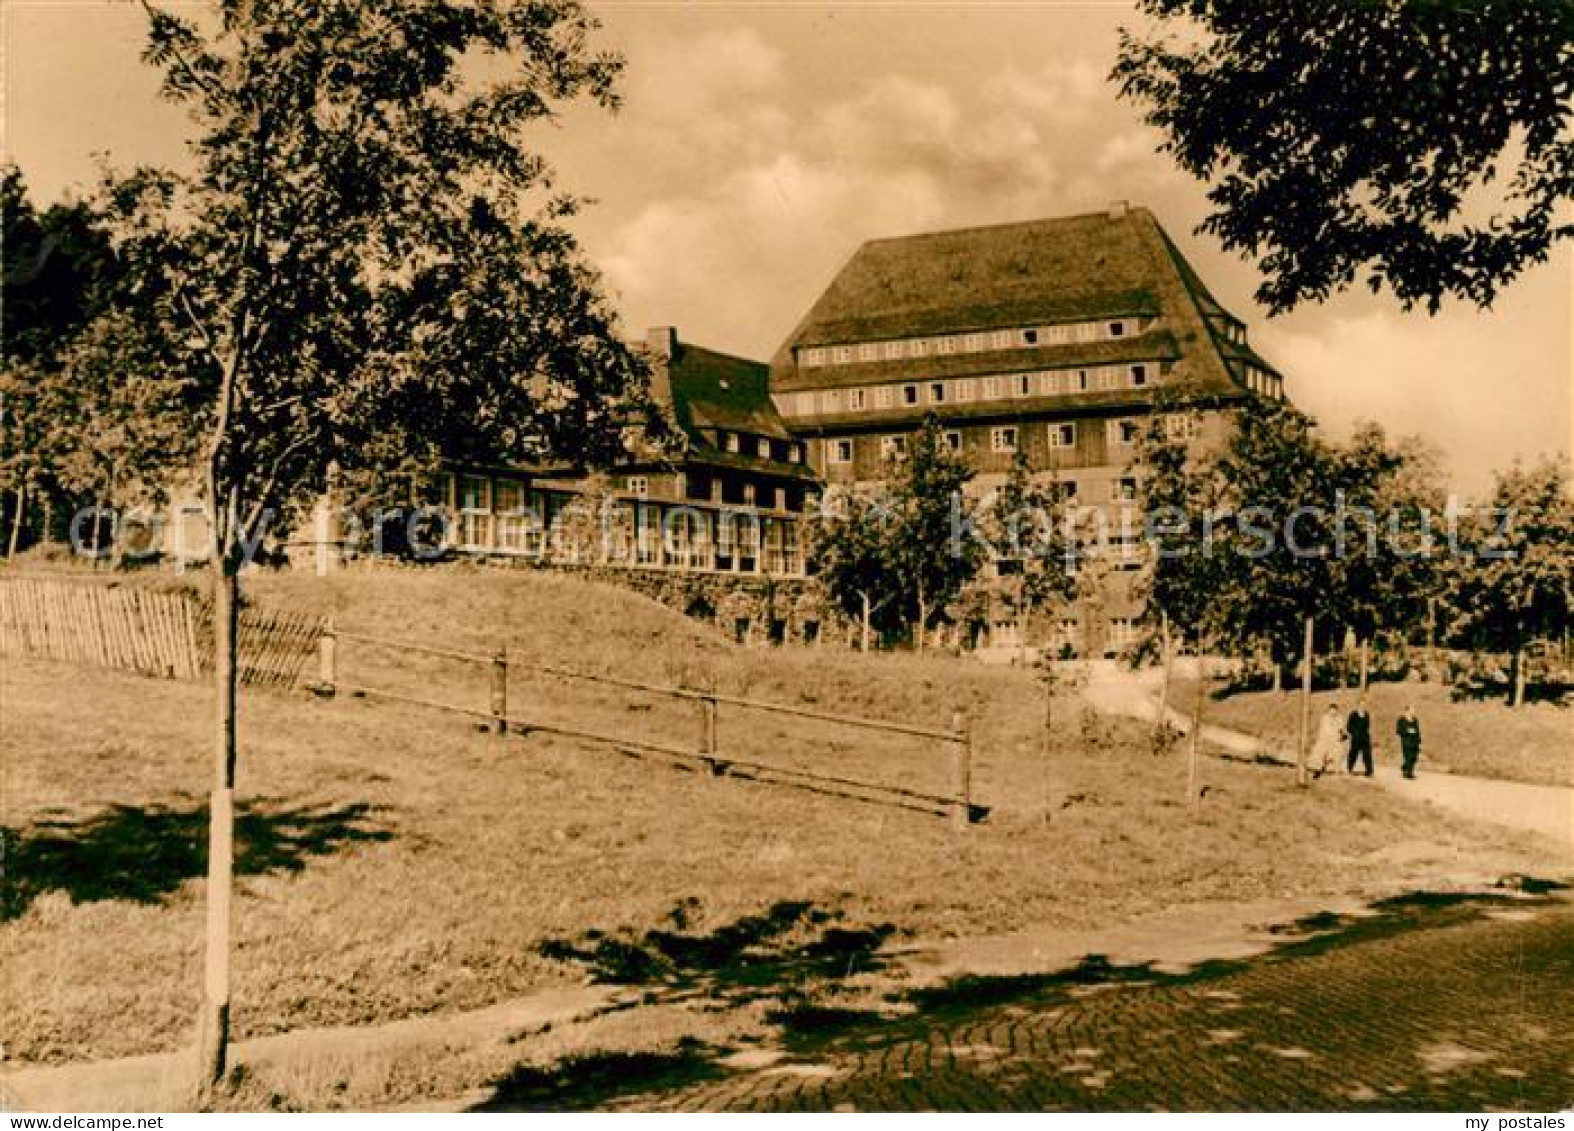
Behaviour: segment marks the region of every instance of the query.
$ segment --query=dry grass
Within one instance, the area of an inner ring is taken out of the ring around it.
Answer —
[[[944,723],[957,704],[977,718],[976,798],[993,809],[989,822],[963,835],[930,815],[673,770],[551,736],[498,739],[451,715],[360,701],[258,693],[245,699],[235,999],[241,1036],[467,1009],[585,976],[582,965],[543,957],[540,945],[597,930],[635,935],[683,917],[685,931],[704,936],[781,901],[803,901],[851,927],[891,924],[899,934],[976,935],[1041,923],[1085,928],[1185,901],[1335,893],[1394,882],[1421,857],[1530,871],[1536,846],[1473,831],[1350,781],[1298,792],[1282,770],[1210,764],[1209,796],[1199,811],[1181,804],[1182,756],[1149,753],[1144,728],[1089,719],[1069,702],[1053,767],[1054,820],[1041,821],[1040,696],[1023,674],[941,658],[863,657],[804,650],[745,652],[657,606],[617,590],[531,574],[407,571],[356,578],[261,578],[258,595],[333,612],[343,626],[479,647],[505,637],[512,653],[669,680],[715,678],[724,689],[913,721]],[[77,1060],[173,1048],[187,1040],[198,986],[204,798],[209,781],[207,689],[40,662],[4,665],[7,887],[0,943],[8,990],[0,1007],[8,1054],[23,1061]],[[722,744],[915,783],[946,781],[939,751],[917,740],[873,743],[823,725],[723,715]],[[543,683],[522,694],[522,710],[562,711],[602,730],[698,735],[692,704],[672,712],[652,699]],[[415,684],[431,695],[485,694],[476,672],[437,663],[416,666]],[[1431,846],[1399,858],[1386,850],[1398,842]]]
[[[1413,704],[1423,727],[1422,769],[1541,784],[1574,786],[1574,744],[1570,740],[1574,708],[1558,702],[1533,702],[1511,709],[1500,700],[1453,699],[1450,687],[1434,682],[1370,683],[1367,702],[1373,717],[1374,754],[1378,762],[1399,766],[1400,752],[1393,725],[1406,704]],[[1302,708],[1299,692],[1262,691],[1233,694],[1207,703],[1207,720],[1268,739],[1293,750]],[[1354,688],[1313,692],[1313,726],[1330,700],[1352,708],[1359,694]],[[1188,682],[1172,690],[1172,701],[1190,711],[1195,685]]]

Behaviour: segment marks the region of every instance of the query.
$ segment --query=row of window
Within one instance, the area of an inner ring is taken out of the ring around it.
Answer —
[[[953,334],[801,348],[797,353],[798,363],[805,368],[961,354],[997,350],[1121,339],[1143,330],[1143,320],[1135,318],[1117,318],[1040,326],[1011,328]]]
[[[1256,366],[1246,366],[1245,379],[1248,387],[1261,395],[1276,398],[1282,398],[1282,382],[1280,378]]]
[[[853,412],[898,407],[917,407],[1021,397],[1068,395],[1092,391],[1108,391],[1149,387],[1166,368],[1165,363],[1138,363],[899,383],[856,388],[782,394],[777,397],[778,408],[787,416]]]
[[[1111,446],[1130,446],[1135,444],[1140,433],[1140,422],[1134,418],[1116,418],[1105,421],[1106,443]],[[1024,430],[1022,425],[993,426],[989,431],[989,451],[1008,455],[1018,449]],[[1079,421],[1049,423],[1046,427],[1047,446],[1052,449],[1070,449],[1077,445]],[[827,441],[827,462],[834,465],[853,463],[855,456],[855,441],[851,438],[836,438]],[[883,459],[899,458],[907,453],[909,434],[893,434],[880,437],[880,451]],[[1195,424],[1189,417],[1171,417],[1165,423],[1171,435],[1192,435]],[[959,430],[949,430],[944,433],[947,446],[954,452],[963,451],[963,433]]]
[[[759,458],[789,463],[803,463],[803,448],[799,442],[774,440],[770,438],[734,432],[720,432],[719,440],[726,452],[738,454],[751,454]]]

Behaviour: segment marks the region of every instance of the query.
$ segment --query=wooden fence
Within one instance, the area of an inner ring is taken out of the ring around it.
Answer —
[[[319,672],[313,690],[326,697],[339,693],[388,700],[483,719],[496,734],[550,733],[605,744],[625,751],[661,756],[679,763],[702,766],[715,776],[746,775],[754,780],[813,789],[822,792],[855,791],[845,794],[860,800],[876,800],[949,817],[958,828],[967,828],[983,811],[972,800],[973,741],[962,713],[954,712],[949,730],[815,710],[805,707],[721,694],[712,689],[665,686],[621,677],[511,659],[502,646],[489,655],[337,630],[330,621],[319,636]],[[718,715],[722,707],[762,712],[929,740],[949,749],[954,792],[946,795],[931,794],[888,783],[854,779],[730,755],[718,745]],[[509,705],[509,673],[512,668],[567,681],[581,681],[696,703],[702,711],[701,740],[696,748],[681,747],[511,715]],[[348,683],[339,678],[339,649],[346,643],[473,664],[486,669],[490,703],[484,711],[403,692]]]
[[[197,680],[212,671],[211,606],[181,593],[159,593],[132,586],[20,577],[0,580],[0,654],[32,657],[105,667],[163,678]],[[242,682],[252,686],[287,688],[294,686],[315,652],[325,621],[316,615],[247,607],[241,614],[239,653]]]

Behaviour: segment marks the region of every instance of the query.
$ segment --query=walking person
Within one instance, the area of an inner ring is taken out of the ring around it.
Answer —
[[[1345,728],[1348,741],[1347,771],[1355,774],[1357,763],[1361,763],[1363,776],[1372,777],[1374,772],[1371,733],[1371,720],[1364,695],[1359,700],[1346,721]]]
[[[1415,778],[1415,768],[1420,756],[1421,746],[1421,732],[1419,722],[1413,704],[1407,704],[1396,723],[1396,731],[1400,742],[1402,755],[1402,774],[1405,779]]]
[[[1330,702],[1319,724],[1312,751],[1311,766],[1315,778],[1335,769],[1346,739],[1344,726],[1341,719],[1337,702]]]

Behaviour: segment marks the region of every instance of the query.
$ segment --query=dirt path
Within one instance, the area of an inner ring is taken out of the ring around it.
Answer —
[[[1434,805],[1471,820],[1532,832],[1549,838],[1574,852],[1574,788],[1420,771],[1415,779],[1406,780],[1395,769],[1379,768],[1373,781],[1387,789]],[[1104,713],[1144,719],[1156,718],[1155,672],[1133,672],[1113,665],[1095,667],[1083,692],[1089,703]],[[1257,736],[1205,723],[1200,736],[1207,743],[1234,756],[1287,758],[1285,753]],[[1165,712],[1170,723],[1185,734],[1191,730],[1191,717],[1172,706]]]

